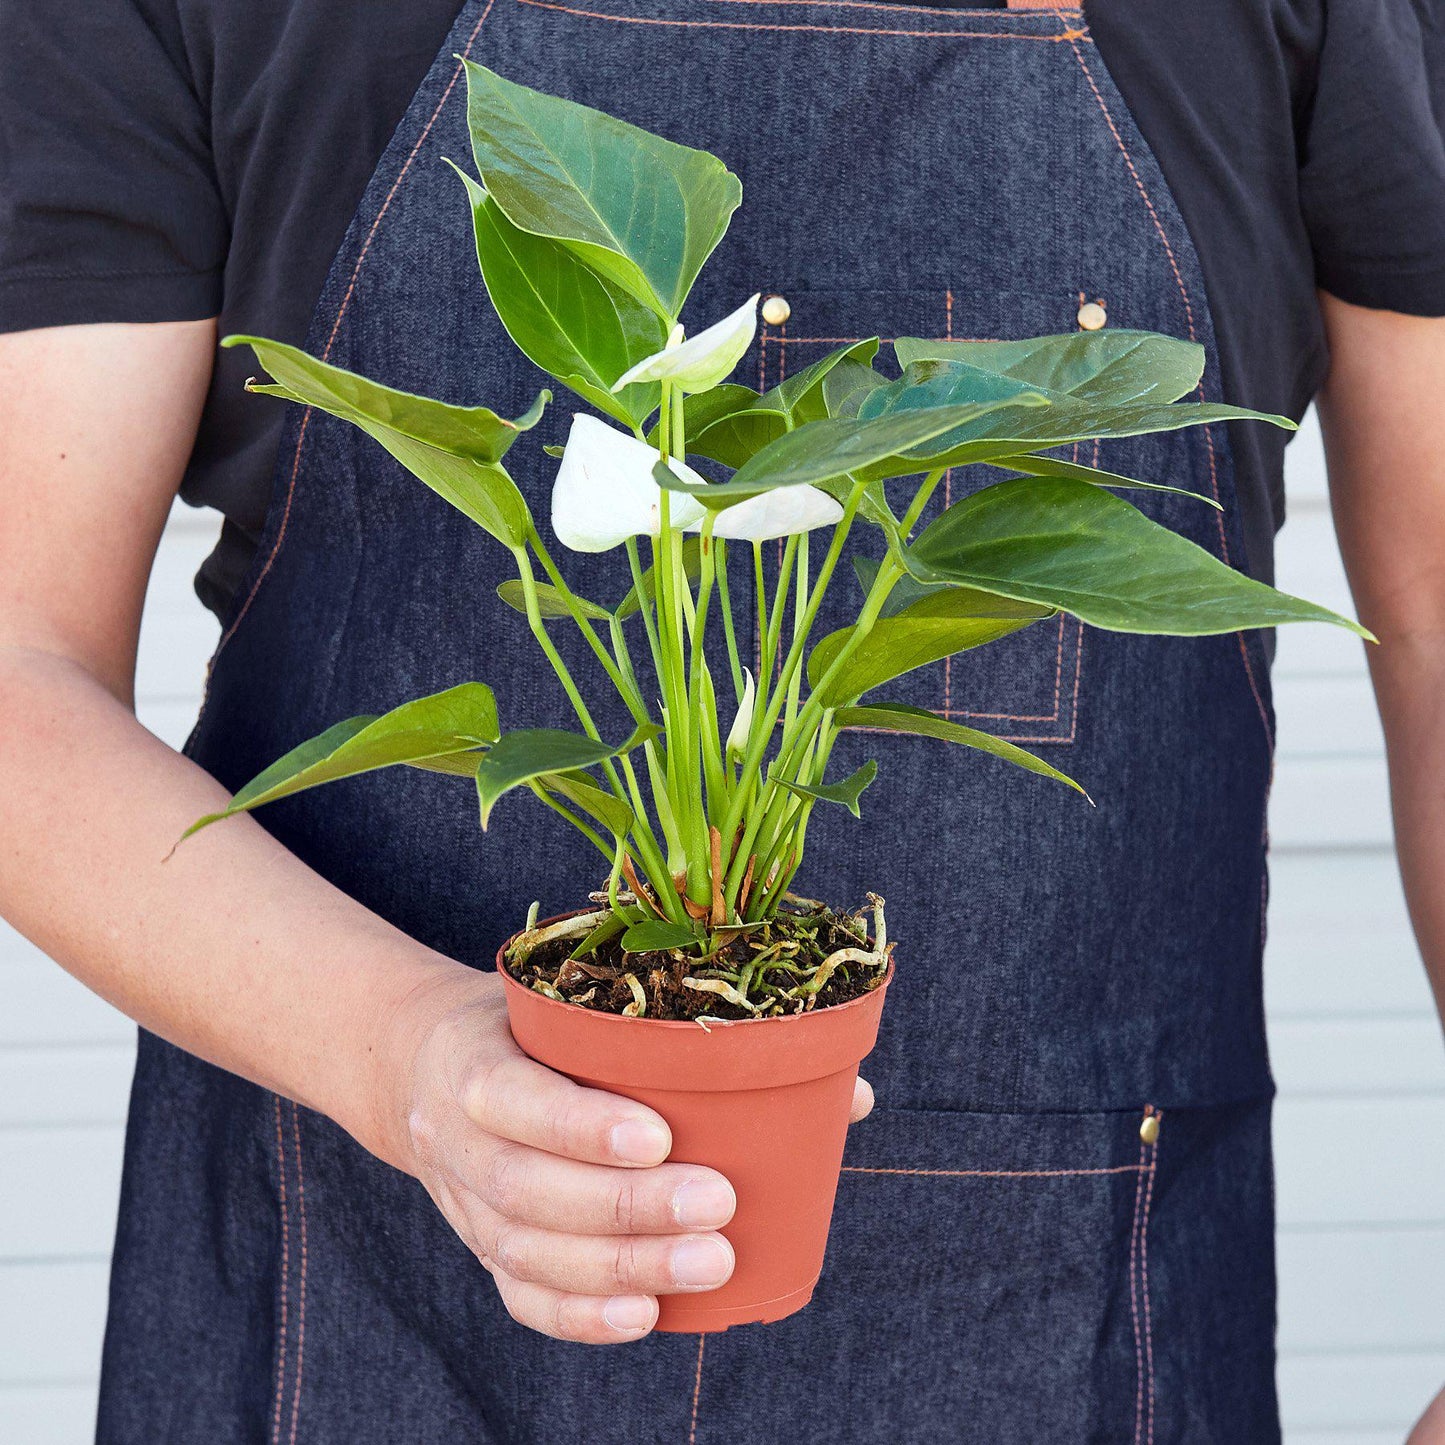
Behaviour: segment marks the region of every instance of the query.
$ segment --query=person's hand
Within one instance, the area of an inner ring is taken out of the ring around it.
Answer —
[[[657,1295],[708,1290],[724,1283],[733,1271],[733,1251],[718,1231],[733,1215],[736,1196],[724,1176],[701,1166],[665,1163],[672,1141],[666,1123],[653,1110],[614,1094],[583,1087],[527,1058],[511,1038],[500,981],[495,974],[462,970],[402,1005],[389,1037],[396,1041],[400,1126],[386,1155],[420,1180],[454,1229],[490,1273],[509,1312],[516,1321],[556,1338],[589,1343],[621,1343],[645,1336],[657,1321]],[[872,1109],[872,1090],[860,1080],[852,1111],[855,1121]]]
[[[1445,1389],[1441,1389],[1409,1435],[1406,1445],[1445,1445]]]

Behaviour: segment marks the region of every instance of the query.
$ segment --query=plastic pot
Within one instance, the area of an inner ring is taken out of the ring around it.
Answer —
[[[502,964],[510,939],[497,954],[513,1036],[529,1057],[588,1086],[605,1089],[649,1105],[669,1123],[673,1138],[672,1160],[709,1166],[729,1178],[737,1196],[736,1216],[722,1231],[735,1250],[736,1268],[728,1282],[714,1291],[660,1297],[659,1331],[716,1332],[734,1325],[778,1321],[807,1305],[821,1272],[859,1064],[874,1045],[892,967],[877,988],[848,1003],[794,1016],[700,1024],[618,1016],[555,1000],[520,985]]]

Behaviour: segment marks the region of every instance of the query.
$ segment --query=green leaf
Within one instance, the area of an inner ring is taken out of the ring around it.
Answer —
[[[1000,639],[1055,614],[1055,609],[962,587],[952,586],[919,597],[894,616],[879,618],[819,696],[823,705],[833,707],[855,700],[881,684],[936,661]],[[809,683],[816,690],[857,629],[850,626],[823,637],[814,648],[806,664]]]
[[[761,405],[765,408],[784,412],[796,424],[822,419],[832,413],[826,404],[824,390],[827,379],[837,368],[846,366],[870,369],[879,348],[879,338],[873,337],[842,345],[779,384],[763,395]]]
[[[899,380],[874,390],[861,402],[859,419],[881,418],[908,412],[928,412],[1017,388],[1013,403],[1004,400],[930,444],[912,448],[907,459],[913,472],[994,460],[1086,440],[1152,434],[1223,421],[1262,420],[1292,431],[1296,425],[1286,418],[1223,404],[1130,402],[1117,405],[1027,389],[1026,384],[958,362],[921,361],[910,364]]]
[[[575,959],[581,959],[592,955],[602,943],[624,931],[628,925],[625,918],[615,913],[608,913],[582,940],[572,951],[569,957]]]
[[[861,817],[859,802],[862,793],[875,779],[878,771],[876,761],[868,760],[846,779],[832,784],[807,785],[776,778],[771,779],[788,791],[802,797],[831,802],[846,807],[856,819]]]
[[[977,749],[1034,773],[1063,783],[1076,790],[1087,799],[1089,795],[1076,781],[1031,753],[993,735],[952,722],[928,711],[899,704],[877,704],[839,709],[834,716],[835,725],[843,729],[877,729],[937,739]]]
[[[349,422],[366,432],[417,478],[495,538],[512,548],[523,545],[533,526],[526,500],[503,468],[484,456],[501,457],[519,433],[535,425],[551,393],[543,392],[524,416],[509,423],[485,408],[458,407],[390,389],[330,365],[290,346],[256,337],[231,335],[221,343],[226,346],[248,344],[278,384],[248,384],[248,389],[317,408]]]
[[[545,619],[570,618],[572,613],[562,592],[551,583],[534,583],[539,614]],[[506,581],[497,588],[497,594],[504,603],[523,615],[527,613],[526,590],[520,579],[513,578]],[[574,601],[578,611],[585,617],[599,621],[611,621],[612,614],[601,606],[574,595]]]
[[[630,807],[613,793],[599,786],[585,773],[573,771],[545,774],[538,778],[539,784],[548,791],[559,795],[591,814],[617,839],[625,838],[635,825],[636,820]]]
[[[666,345],[667,327],[655,313],[611,281],[593,271],[576,254],[557,241],[525,232],[511,223],[494,200],[471,177],[457,169],[470,198],[479,266],[494,308],[512,340],[527,357],[596,408],[631,428],[641,424],[659,404],[661,389],[657,383],[635,384],[614,395],[610,386],[632,366]]]
[[[904,557],[917,579],[966,586],[1070,613],[1095,626],[1123,632],[1180,635],[1205,635],[1303,621],[1331,622],[1370,639],[1362,627],[1324,608],[1280,592],[1229,567],[1203,549],[1150,520],[1128,502],[1094,486],[1059,478],[1020,478],[992,485],[955,503],[926,528]]]
[[[921,582],[911,576],[904,576],[896,581],[883,604],[879,616],[884,619],[894,617],[924,597],[947,591],[947,584],[930,584]],[[877,559],[854,555],[853,566],[865,596],[871,591],[881,565]]]
[[[994,408],[998,403],[903,410],[877,419],[832,418],[808,423],[782,436],[759,452],[729,482],[699,489],[660,475],[656,479],[670,490],[686,492],[711,510],[720,510],[779,487],[825,482],[864,470],[871,476],[901,475],[921,469],[915,463],[902,461],[900,454],[929,441]]]
[[[642,592],[640,598],[636,585],[629,591],[615,609],[615,616],[623,621],[641,611],[643,604],[652,605],[655,591],[655,577],[653,567],[648,567],[642,574]],[[683,539],[680,551],[683,570],[688,582],[695,585],[701,577],[702,566],[701,537],[693,536]]]
[[[563,243],[602,275],[673,322],[698,273],[721,238],[741,198],[741,182],[713,155],[670,142],[591,108],[509,82],[482,66],[467,61],[469,125],[475,162],[485,188],[515,227]]]
[[[688,453],[706,457],[734,469],[740,468],[765,447],[785,434],[787,430],[787,420],[781,411],[756,406],[735,410],[697,431],[688,430]]]
[[[1168,493],[1189,497],[1202,502],[1216,510],[1223,511],[1222,505],[1213,498],[1187,489],[1142,481],[1101,469],[1081,465],[1046,455],[1023,455],[1008,458],[1006,464],[1009,469],[1031,476],[1050,476],[1067,478],[1105,487]]]
[[[477,766],[475,773],[483,829],[487,829],[495,803],[507,792],[549,774],[570,772],[602,763],[627,751],[660,732],[654,724],[642,726],[623,744],[615,746],[568,731],[553,729],[527,729],[509,733],[493,745]]]
[[[408,764],[442,770],[441,760],[449,755],[466,755],[495,742],[500,733],[493,690],[481,683],[469,683],[406,703],[383,715],[353,716],[289,751],[236,793],[226,809],[198,820],[184,833],[183,838],[220,819],[236,815],[309,788],[392,765]]]
[[[1078,400],[1112,404],[1127,402],[1172,402],[1195,390],[1204,371],[1205,353],[1203,346],[1156,333],[1113,329],[1094,332],[1078,332],[1013,341],[953,342],[901,337],[893,345],[901,367],[928,360],[959,362],[1055,393],[1069,395]]]
[[[856,417],[863,403],[872,392],[887,387],[891,383],[867,364],[845,359],[829,372],[823,382],[823,398],[827,415],[834,417]]]
[[[657,919],[647,919],[632,925],[622,934],[621,947],[625,953],[641,953],[690,947],[698,942],[697,935],[689,925]]]

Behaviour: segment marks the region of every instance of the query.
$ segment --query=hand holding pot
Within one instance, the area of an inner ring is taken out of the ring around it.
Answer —
[[[422,1182],[449,1222],[491,1274],[512,1318],[547,1335],[592,1344],[640,1339],[657,1322],[657,1295],[714,1289],[733,1273],[733,1249],[716,1230],[731,1219],[736,1202],[730,1183],[713,1169],[665,1162],[673,1142],[667,1125],[654,1111],[620,1096],[580,1086],[527,1058],[511,1038],[499,978],[463,969],[442,986],[407,1000],[393,1037],[401,1039],[400,1120],[398,1162]],[[861,1082],[853,1114],[861,1118],[871,1106],[871,1091]]]

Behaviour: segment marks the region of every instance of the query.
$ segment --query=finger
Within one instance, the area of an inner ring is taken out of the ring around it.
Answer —
[[[633,1341],[646,1335],[657,1321],[657,1301],[647,1296],[589,1297],[569,1294],[534,1283],[516,1280],[494,1265],[492,1274],[502,1300],[512,1318],[521,1324],[556,1339],[589,1344],[613,1344]]]
[[[875,1099],[873,1090],[870,1084],[860,1076],[856,1079],[850,1112],[849,1123],[856,1123],[869,1115],[874,1107]]]
[[[500,1215],[541,1228],[585,1235],[665,1235],[688,1231],[719,1229],[732,1218],[737,1200],[729,1181],[716,1171],[693,1165],[665,1164],[649,1169],[622,1169],[581,1162],[506,1141],[497,1141],[488,1148],[469,1155],[451,1167],[469,1189]]]
[[[539,1229],[502,1218],[479,1201],[473,1201],[467,1211],[471,1234],[480,1244],[480,1250],[511,1278],[575,1294],[596,1296],[694,1293],[716,1288],[730,1277],[735,1263],[731,1245],[719,1234],[671,1236],[587,1236]]]
[[[558,1155],[599,1164],[636,1167],[660,1164],[671,1150],[671,1132],[663,1119],[645,1106],[604,1091],[582,1087],[517,1052],[481,1064],[465,1076],[459,1088],[459,1102],[466,1116],[488,1133]]]

